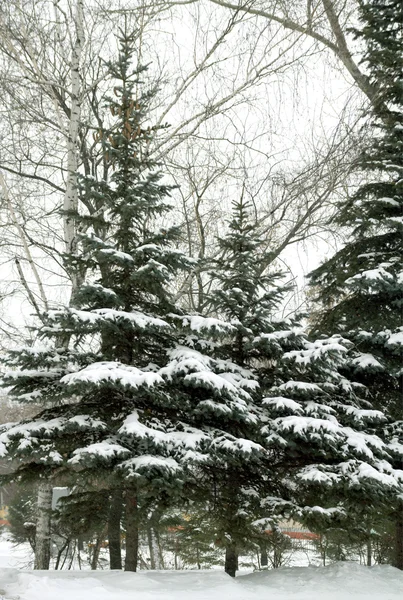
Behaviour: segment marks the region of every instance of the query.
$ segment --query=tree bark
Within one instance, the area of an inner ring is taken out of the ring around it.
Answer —
[[[147,529],[147,534],[148,542],[150,557],[150,567],[151,571],[156,569],[155,550],[154,544],[153,531],[150,525]]]
[[[164,569],[163,557],[162,555],[159,537],[159,533],[158,532],[153,524],[158,526],[159,520],[159,516],[155,511],[151,517],[149,521],[147,529],[147,533],[150,556],[150,570],[160,570]]]
[[[51,522],[52,496],[52,487],[49,482],[45,481],[39,485],[37,501],[37,520],[36,533],[34,570],[49,570],[50,560],[50,550],[51,536],[50,532]]]
[[[91,563],[91,570],[97,570],[99,556],[103,539],[103,535],[101,534],[96,537],[96,538],[93,550],[93,553]]]
[[[125,492],[126,500],[126,553],[124,570],[137,572],[138,554],[138,519],[137,496],[136,487],[132,485],[128,485]]]
[[[228,542],[226,547],[225,562],[225,572],[231,576],[231,577],[235,577],[236,573],[238,569],[238,553],[235,544]]]
[[[261,567],[267,567],[268,565],[268,559],[267,548],[265,544],[262,544],[260,547],[260,559]]]
[[[121,538],[121,521],[123,506],[122,489],[116,489],[112,491],[110,502],[108,520],[108,537],[109,547],[110,569],[122,569]]]
[[[79,134],[81,115],[81,105],[82,101],[81,92],[80,63],[85,39],[84,28],[84,5],[83,0],[76,0],[76,12],[74,17],[75,31],[76,39],[72,50],[71,65],[71,101],[69,117],[69,125],[67,135],[67,169],[66,188],[63,205],[64,214],[63,221],[66,252],[74,255],[77,249],[76,228],[75,220],[69,212],[78,210],[78,191],[77,186],[78,164],[78,150],[77,146]],[[82,273],[74,269],[69,273],[72,283],[72,298],[75,291],[82,282]]]

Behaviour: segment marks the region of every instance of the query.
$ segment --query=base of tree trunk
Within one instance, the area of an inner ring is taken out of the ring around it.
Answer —
[[[238,569],[238,553],[235,544],[230,544],[226,546],[225,563],[225,572],[232,577],[235,577],[236,573]]]
[[[268,565],[268,556],[267,549],[265,545],[261,545],[260,548],[260,561],[261,567],[267,567]]]
[[[121,521],[123,506],[123,497],[121,489],[116,489],[112,491],[110,502],[108,517],[108,541],[110,564],[110,569],[122,569],[121,538]]]
[[[50,562],[50,551],[51,535],[50,531],[51,525],[52,496],[53,492],[52,486],[47,482],[42,482],[39,486],[38,490],[37,505],[37,520],[35,542],[35,553],[34,570],[49,570]]]
[[[126,507],[126,552],[124,570],[137,572],[138,556],[138,519],[137,496],[136,488],[133,486],[127,486],[125,491]]]

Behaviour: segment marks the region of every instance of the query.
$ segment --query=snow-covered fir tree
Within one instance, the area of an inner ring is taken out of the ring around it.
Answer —
[[[250,460],[243,470],[235,463],[217,463],[214,468],[215,511],[206,509],[210,524],[227,548],[227,571],[233,575],[237,552],[250,541],[263,546],[266,527],[274,524],[280,515],[290,514],[317,526],[329,523],[344,514],[346,501],[364,500],[370,503],[379,496],[383,498],[399,488],[391,465],[384,462],[387,452],[385,444],[374,434],[377,423],[385,421],[381,411],[369,410],[367,403],[360,399],[361,386],[352,384],[338,372],[344,363],[349,343],[340,336],[309,341],[301,325],[294,319],[281,318],[281,301],[288,288],[281,284],[280,273],[270,272],[271,258],[257,225],[251,218],[251,207],[242,200],[234,204],[227,235],[218,241],[222,253],[214,268],[215,287],[210,297],[210,306],[217,317],[225,319],[230,326],[217,337],[214,318],[205,318],[204,336],[190,335],[187,341],[196,348],[210,345],[210,352],[224,362],[241,365],[249,380],[255,378],[255,422],[249,424],[248,437],[265,449],[258,460]]]
[[[37,334],[42,343],[10,353],[8,364],[11,369],[5,379],[11,394],[23,402],[33,401],[44,408],[33,420],[5,426],[1,435],[2,452],[15,460],[18,465],[15,477],[26,476],[69,484],[80,499],[82,493],[95,492],[104,486],[112,492],[124,486],[126,509],[126,570],[136,570],[139,519],[145,519],[151,506],[165,507],[180,490],[200,462],[212,470],[217,461],[237,461],[242,467],[245,456],[262,454],[263,449],[248,439],[248,425],[256,421],[251,392],[256,382],[247,378],[244,369],[232,362],[218,360],[209,355],[209,347],[197,349],[179,343],[178,319],[171,316],[180,313],[171,300],[172,283],[179,270],[192,268],[192,262],[174,247],[178,230],[169,226],[169,205],[166,200],[172,188],[164,184],[149,154],[149,148],[158,132],[148,121],[148,107],[156,91],[140,82],[147,75],[144,69],[132,69],[133,48],[130,36],[123,36],[118,61],[110,65],[115,94],[109,102],[111,124],[95,132],[95,138],[102,148],[103,166],[114,171],[108,180],[102,174],[80,178],[79,193],[87,212],[70,214],[80,232],[78,243],[81,252],[66,256],[70,269],[78,271],[83,282],[75,291],[73,305],[46,313]],[[197,331],[206,323],[200,317],[191,318],[189,327]],[[217,329],[232,327],[216,320]],[[118,499],[115,514],[119,513]]]
[[[323,308],[317,317],[317,330],[329,333],[338,332],[353,343],[352,359],[345,367],[345,374],[368,387],[374,407],[388,413],[389,423],[385,430],[385,435],[395,467],[402,469],[403,413],[402,375],[403,319],[403,94],[402,82],[403,38],[403,12],[400,0],[360,2],[361,25],[355,32],[356,37],[365,44],[364,61],[368,69],[370,82],[378,91],[378,100],[372,110],[370,128],[367,124],[368,140],[357,162],[357,169],[361,171],[364,182],[353,195],[342,203],[335,222],[348,232],[349,240],[342,249],[312,273],[311,279]],[[403,503],[395,504],[396,542],[395,565],[403,570]]]
[[[246,373],[253,373],[257,383],[255,394],[256,400],[260,399],[271,375],[272,366],[267,370],[271,358],[279,358],[283,349],[277,346],[274,352],[267,352],[268,342],[262,343],[262,336],[281,330],[290,334],[293,322],[274,319],[278,307],[288,287],[280,284],[281,273],[264,269],[263,265],[271,262],[268,252],[264,252],[265,241],[251,215],[252,205],[246,202],[243,193],[240,200],[233,203],[231,217],[226,235],[217,239],[220,256],[214,263],[212,273],[213,289],[208,298],[209,311],[230,323],[232,327],[219,341],[214,348],[214,354],[222,360],[231,361],[242,366]],[[267,481],[265,473],[272,467],[265,452],[265,463],[245,464],[245,471],[241,478],[238,464],[226,465],[224,470],[217,465],[216,472],[220,473],[214,490],[219,500],[215,512],[210,511],[210,525],[216,529],[218,538],[226,548],[226,572],[233,574],[237,564],[237,555],[253,541],[258,548],[267,535],[251,525],[260,513],[260,503]],[[252,434],[256,441],[262,442],[261,423],[264,418],[264,412],[260,406]],[[300,335],[294,327],[291,337],[295,338]],[[288,345],[288,336],[284,335],[284,346]]]
[[[242,198],[238,203],[234,203],[231,222],[226,236],[217,240],[221,255],[214,265],[214,270],[211,274],[214,290],[207,299],[206,313],[213,316],[182,315],[178,317],[184,332],[183,344],[198,352],[208,352],[220,368],[232,372],[229,382],[243,385],[254,402],[249,405],[248,419],[238,417],[234,422],[231,413],[227,415],[218,407],[204,416],[213,428],[221,427],[220,422],[226,422],[227,438],[208,459],[195,473],[203,484],[199,490],[196,482],[197,513],[204,528],[203,535],[225,550],[225,571],[233,577],[238,567],[238,554],[254,540],[257,546],[262,532],[251,525],[259,506],[259,498],[264,492],[262,485],[266,478],[261,476],[269,469],[269,455],[261,444],[260,424],[263,413],[257,402],[261,395],[257,372],[253,367],[260,352],[254,343],[254,337],[260,332],[274,329],[268,316],[281,296],[281,290],[271,284],[278,275],[260,275],[258,257],[263,241],[257,234],[248,214],[249,207]],[[246,442],[234,453],[236,437],[240,433]]]

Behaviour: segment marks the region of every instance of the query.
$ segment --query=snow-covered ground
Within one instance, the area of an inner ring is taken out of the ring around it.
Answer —
[[[33,562],[33,554],[28,544],[15,545],[10,541],[8,535],[0,535],[0,572],[3,573],[3,568],[29,569],[32,568]],[[4,600],[3,599],[0,593],[0,600]],[[0,582],[2,577],[0,576]],[[1,582],[0,584],[0,590],[1,588]]]
[[[353,563],[339,563],[326,567],[301,567],[285,568],[239,576],[234,580],[221,571],[145,571],[134,574],[114,571],[32,571],[15,568],[28,559],[25,551],[12,548],[8,542],[2,541],[0,545],[0,600],[230,600],[403,600],[403,572],[388,566],[377,566],[369,568]]]
[[[0,570],[0,600],[134,600],[224,600],[318,600],[401,600],[403,596],[403,574],[392,567],[380,566],[369,568],[352,563],[339,563],[328,567],[303,567],[285,568],[241,576],[233,580],[224,573],[216,571],[146,571],[135,574],[121,572],[95,571],[54,571],[44,572],[22,571],[12,568]]]

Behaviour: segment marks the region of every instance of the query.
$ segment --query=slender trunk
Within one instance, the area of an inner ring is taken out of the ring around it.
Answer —
[[[66,541],[58,550],[58,551],[55,564],[54,569],[58,571],[59,567],[63,553],[66,550],[67,553],[70,544],[70,540],[66,540]]]
[[[372,566],[372,543],[371,539],[368,539],[367,544],[366,551],[367,549],[367,566]]]
[[[327,18],[337,44],[337,50],[335,53],[342,62],[360,89],[368,98],[378,113],[387,111],[387,107],[380,101],[379,94],[379,90],[371,84],[370,80],[359,68],[357,64],[353,59],[352,55],[347,45],[346,38],[338,17],[335,4],[333,0],[322,0],[322,4],[324,8]]]
[[[235,544],[228,542],[226,547],[225,562],[225,572],[231,576],[231,577],[235,577],[236,573],[238,569],[238,553]]]
[[[136,488],[132,485],[128,485],[126,488],[126,551],[124,571],[137,571],[138,555],[138,518],[137,497]]]
[[[260,563],[261,567],[267,567],[268,565],[268,559],[267,548],[265,544],[262,544],[260,547]]]
[[[80,64],[84,41],[84,30],[83,26],[84,16],[83,0],[77,0],[76,7],[76,13],[74,18],[76,39],[73,48],[71,62],[71,99],[69,125],[67,141],[67,173],[66,190],[64,200],[63,208],[65,212],[64,219],[64,233],[66,248],[66,252],[74,254],[76,242],[75,233],[75,225],[74,220],[71,215],[67,214],[70,211],[76,211],[78,206],[77,175],[78,166],[77,155],[77,143],[81,114],[81,95]],[[73,273],[73,289],[78,288],[79,282],[74,280],[77,274]]]
[[[150,569],[155,571],[156,567],[155,554],[154,550],[155,550],[153,542],[152,528],[151,527],[147,527],[147,534],[148,542],[150,557]]]
[[[109,547],[110,569],[122,569],[121,540],[121,521],[123,505],[122,489],[116,489],[112,491],[110,502],[108,518],[108,535]]]
[[[74,564],[74,560],[75,556],[76,546],[74,545],[72,549],[71,555],[70,558],[70,564],[69,562],[68,570],[72,570]],[[67,553],[66,556],[67,558]]]
[[[151,528],[150,532],[151,534],[151,543],[153,550],[155,569],[160,570],[164,569],[163,559],[161,549],[159,535],[155,528]]]
[[[92,559],[91,562],[91,570],[97,570],[98,561],[101,548],[101,545],[103,540],[103,536],[101,533],[96,539],[94,546]]]
[[[159,524],[160,518],[161,516],[159,511],[156,510],[150,514],[147,527],[147,533],[150,557],[150,568],[160,570],[164,569],[164,565],[160,542],[159,533],[157,528]]]
[[[51,538],[50,534],[52,501],[52,487],[49,482],[45,481],[39,485],[37,501],[37,520],[35,546],[35,553],[34,570],[49,570],[50,560],[50,548]]]
[[[400,503],[395,519],[395,524],[394,557],[394,566],[399,569],[403,571],[403,503]]]
[[[197,567],[200,571],[201,569],[200,556],[199,547],[197,543],[196,548],[196,555]]]
[[[81,543],[79,539],[77,539],[77,557],[78,567],[80,571],[82,568],[81,550],[84,548],[80,548],[80,543],[82,546],[82,540]]]

